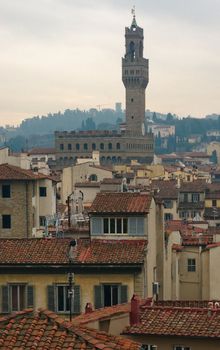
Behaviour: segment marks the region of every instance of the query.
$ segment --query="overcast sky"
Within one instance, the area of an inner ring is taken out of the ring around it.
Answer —
[[[163,113],[171,112],[182,116],[186,115],[203,116],[210,113],[220,113],[220,0],[139,0],[133,1],[125,0],[0,0],[0,125],[17,123],[28,117],[76,108],[88,109],[99,105],[103,108],[113,108],[116,101],[120,101],[124,104],[124,89],[121,79],[121,58],[124,54],[124,28],[131,23],[131,9],[135,2],[137,24],[144,28],[145,41],[144,54],[150,61],[150,81],[146,91],[146,108]]]

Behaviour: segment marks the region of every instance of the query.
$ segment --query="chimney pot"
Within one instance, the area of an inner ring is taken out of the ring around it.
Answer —
[[[130,325],[138,324],[140,321],[140,300],[138,296],[134,294],[131,300],[131,304],[130,321]]]
[[[87,303],[85,307],[85,312],[86,314],[91,313],[93,312],[93,308],[91,303]]]

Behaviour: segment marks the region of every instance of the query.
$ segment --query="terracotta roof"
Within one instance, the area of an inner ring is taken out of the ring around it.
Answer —
[[[103,320],[107,319],[124,314],[129,313],[130,311],[130,303],[126,303],[124,304],[120,304],[108,307],[97,309],[89,313],[84,313],[78,316],[74,317],[73,322],[74,324],[78,324],[83,325],[99,320]]]
[[[207,184],[205,180],[195,180],[191,182],[182,182],[181,186],[179,190],[179,192],[204,192]]]
[[[56,149],[54,148],[35,148],[31,149],[28,153],[30,155],[34,155],[49,154],[54,154],[56,153]]]
[[[176,180],[166,180],[168,181],[160,180],[153,180],[151,184],[152,191],[153,190],[158,189],[158,191],[155,195],[155,197],[162,199],[177,199],[178,197],[178,193],[177,184]]]
[[[98,193],[89,211],[91,213],[128,213],[132,214],[136,213],[143,214],[148,213],[150,208],[152,197],[151,195],[144,193],[119,192],[118,192],[113,193]]]
[[[69,264],[68,254],[71,238],[34,238],[30,239],[0,239],[0,265],[21,264],[50,264],[54,265],[59,264]],[[75,257],[72,263],[80,265],[87,264],[87,265],[98,264],[118,264],[122,265],[135,264],[142,264],[145,256],[145,249],[147,244],[146,240],[113,240],[95,239],[91,241],[89,239],[83,238],[77,240],[77,245],[74,253]]]
[[[187,337],[210,338],[220,338],[220,309],[214,308],[210,309],[206,308],[191,307],[153,306],[144,306],[141,308],[140,323],[127,328],[123,333],[128,335],[135,334],[153,335],[162,336],[176,336]]]
[[[61,318],[54,313],[46,310],[39,310],[34,312],[31,308],[5,317],[0,317],[0,347],[4,349],[24,349],[28,350],[35,349],[58,349],[66,349],[70,350],[77,349],[109,350],[113,349],[118,350],[137,350],[141,349],[141,345],[133,341],[117,336],[108,335],[107,333],[83,327],[75,326],[71,323]]]
[[[24,181],[30,180],[34,180],[50,178],[49,176],[39,173],[35,174],[33,171],[20,168],[19,167],[7,164],[0,164],[0,180],[26,180]]]
[[[114,178],[104,178],[101,182],[101,184],[120,184],[122,183],[122,179]]]

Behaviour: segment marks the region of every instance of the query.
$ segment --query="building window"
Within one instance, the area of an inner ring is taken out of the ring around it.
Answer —
[[[2,228],[5,229],[10,229],[11,227],[11,215],[2,215]]]
[[[126,303],[128,298],[127,293],[128,295],[127,289],[127,285],[113,284],[109,284],[105,283],[107,284],[101,284],[94,287],[95,305],[95,309],[107,306],[118,305],[116,304]]]
[[[128,232],[128,219],[126,218],[104,218],[103,220],[103,224],[104,234],[127,234]]]
[[[72,150],[72,144],[69,143],[68,146],[68,150]]]
[[[120,143],[117,143],[116,145],[116,149],[119,150],[120,150]]]
[[[40,197],[46,197],[47,195],[47,188],[45,187],[39,187],[39,193]]]
[[[101,143],[100,145],[100,149],[103,150],[104,150],[104,143]]]
[[[212,207],[216,207],[217,205],[217,200],[212,200]]]
[[[194,203],[198,203],[200,200],[200,194],[196,193],[193,193],[192,196],[192,202]]]
[[[40,216],[39,219],[39,225],[45,227],[46,225],[46,217],[44,216]]]
[[[141,347],[141,350],[157,350],[157,346],[155,345],[147,345],[143,344]]]
[[[62,142],[60,145],[60,150],[64,150],[64,144]]]
[[[34,306],[34,293],[33,286],[25,284],[9,284],[7,285],[3,285],[1,288],[1,292],[2,298],[1,302],[2,306],[2,312],[5,313],[24,310],[25,308]]]
[[[79,151],[80,149],[80,144],[77,143],[76,146],[76,150]]]
[[[194,259],[190,258],[190,260],[189,258],[187,262],[188,268],[188,272],[195,272],[196,270],[196,259]]]
[[[164,208],[169,208],[169,209],[173,208],[173,201],[171,200],[164,200]]]
[[[111,150],[112,150],[112,143],[109,143],[108,145],[108,149]]]
[[[88,144],[86,142],[84,145],[84,150],[88,150]]]
[[[189,194],[185,193],[183,195],[183,200],[184,202],[188,202],[188,195]]]
[[[165,213],[164,216],[164,220],[167,221],[173,220],[173,214],[169,213]]]
[[[91,174],[89,177],[89,181],[93,181],[97,182],[98,178],[96,174]]]
[[[92,145],[92,150],[96,150],[96,144],[94,142]]]
[[[2,197],[5,198],[10,198],[11,196],[11,186],[9,185],[2,185]]]
[[[69,312],[70,308],[70,303],[68,291],[69,287],[65,284],[57,284],[55,285],[50,285],[47,287],[48,309],[52,311],[63,313],[65,313]],[[80,313],[80,286],[76,285],[75,284],[73,288],[74,290],[74,296],[72,306],[72,312],[77,314]]]

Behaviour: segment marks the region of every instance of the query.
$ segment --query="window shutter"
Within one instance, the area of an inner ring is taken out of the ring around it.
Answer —
[[[75,285],[74,288],[74,293],[73,308],[73,312],[78,314],[78,312],[79,314],[81,310],[80,309],[80,287],[79,285]]]
[[[120,302],[122,303],[126,303],[128,300],[128,289],[127,285],[121,285],[121,298]]]
[[[49,285],[48,287],[47,285],[47,291],[48,305],[48,309],[51,311],[55,311],[55,287],[53,285]]]
[[[34,287],[32,285],[28,285],[27,288],[27,307],[29,308],[33,308],[34,306]]]
[[[98,235],[103,233],[102,230],[102,218],[96,217],[92,217],[91,220],[91,235]]]
[[[136,235],[136,217],[130,217],[128,223],[130,224],[128,225],[129,231],[129,235]]]
[[[9,311],[9,286],[5,285],[6,286],[2,286],[2,313],[8,313]]]
[[[142,217],[138,217],[137,220],[137,230],[136,234],[139,235],[144,235],[144,218]]]
[[[103,307],[102,298],[102,286],[100,285],[96,285],[98,286],[94,286],[94,298],[95,309],[99,309],[99,308]]]

